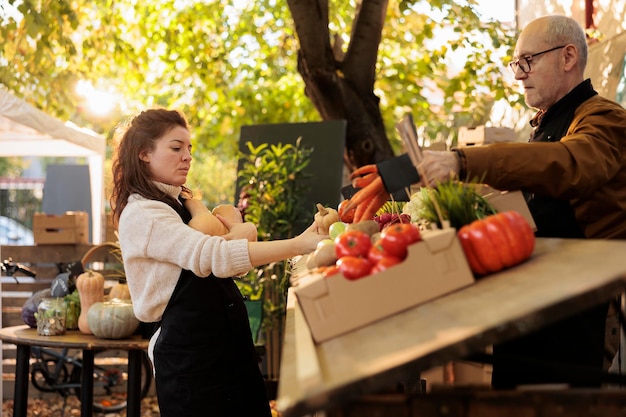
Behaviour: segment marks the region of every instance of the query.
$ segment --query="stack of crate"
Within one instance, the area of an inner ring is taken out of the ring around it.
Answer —
[[[42,213],[35,213],[33,217],[33,231],[35,244],[39,245],[60,244],[85,244],[89,243],[89,218],[87,212],[75,211],[69,211],[62,215],[54,215]]]

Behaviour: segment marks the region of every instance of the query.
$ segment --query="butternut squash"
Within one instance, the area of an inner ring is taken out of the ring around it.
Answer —
[[[220,236],[228,233],[228,230],[202,202],[201,200],[193,199],[186,199],[184,202],[185,206],[189,211],[192,217],[189,223],[189,226],[207,235]]]
[[[122,300],[131,300],[130,292],[128,286],[126,282],[119,282],[112,286],[109,295],[109,299],[113,299],[116,298]]]
[[[204,233],[209,235],[220,236],[227,234],[228,230],[215,215],[219,215],[233,223],[241,223],[243,220],[241,213],[235,206],[223,204],[215,207],[213,211],[209,211],[200,199],[186,199],[185,206],[189,211],[192,216],[189,226]]]
[[[104,278],[102,274],[91,270],[89,270],[77,276],[76,283],[76,287],[78,291],[81,305],[81,312],[78,321],[78,327],[81,332],[85,334],[92,334],[87,321],[87,314],[90,307],[95,303],[104,301]]]

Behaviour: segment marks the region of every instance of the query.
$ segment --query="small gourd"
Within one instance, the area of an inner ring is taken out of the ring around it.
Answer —
[[[130,336],[136,331],[139,325],[139,321],[134,314],[131,300],[122,300],[114,298],[107,301],[94,303],[89,309],[87,316],[89,327],[96,337],[107,339],[122,339]]]
[[[78,321],[78,327],[81,332],[85,334],[92,334],[87,321],[87,314],[90,307],[95,303],[104,301],[104,278],[102,274],[91,270],[89,270],[77,276],[76,285],[79,295],[81,307],[81,312]]]
[[[325,207],[318,202],[316,206],[318,210],[314,217],[317,224],[318,233],[323,234],[328,234],[330,226],[334,223],[340,221],[340,219],[337,210],[333,209],[334,208]]]
[[[131,298],[129,288],[126,282],[119,282],[111,287],[109,294],[109,299],[117,298],[124,300],[130,300]]]

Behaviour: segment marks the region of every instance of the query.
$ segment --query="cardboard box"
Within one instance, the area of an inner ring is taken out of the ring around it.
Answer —
[[[516,211],[524,217],[534,231],[537,230],[534,220],[529,210],[525,199],[521,191],[500,191],[485,185],[481,190],[481,194],[498,212],[509,211]]]
[[[422,241],[410,246],[407,259],[403,262],[377,274],[370,275],[357,280],[348,280],[341,274],[336,274],[326,278],[317,273],[295,278],[294,292],[307,322],[314,340],[318,343],[348,332],[414,306],[471,284],[475,281],[453,228],[448,229],[424,232]]]
[[[515,142],[515,134],[514,130],[510,128],[477,126],[476,128],[460,127],[458,134],[458,147],[476,146],[493,143],[504,142]]]
[[[35,213],[33,219],[34,242],[41,245],[50,244],[70,244],[89,243],[89,218],[87,213],[78,211],[74,212],[69,211],[62,215],[51,215],[43,213]]]

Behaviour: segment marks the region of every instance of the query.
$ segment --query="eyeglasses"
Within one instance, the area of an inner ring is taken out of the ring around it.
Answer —
[[[549,52],[561,49],[568,45],[562,45],[564,46],[559,46],[533,54],[521,57],[520,58],[510,62],[509,66],[514,73],[516,73],[518,68],[522,70],[523,73],[527,74],[532,70],[530,65],[533,58]]]

